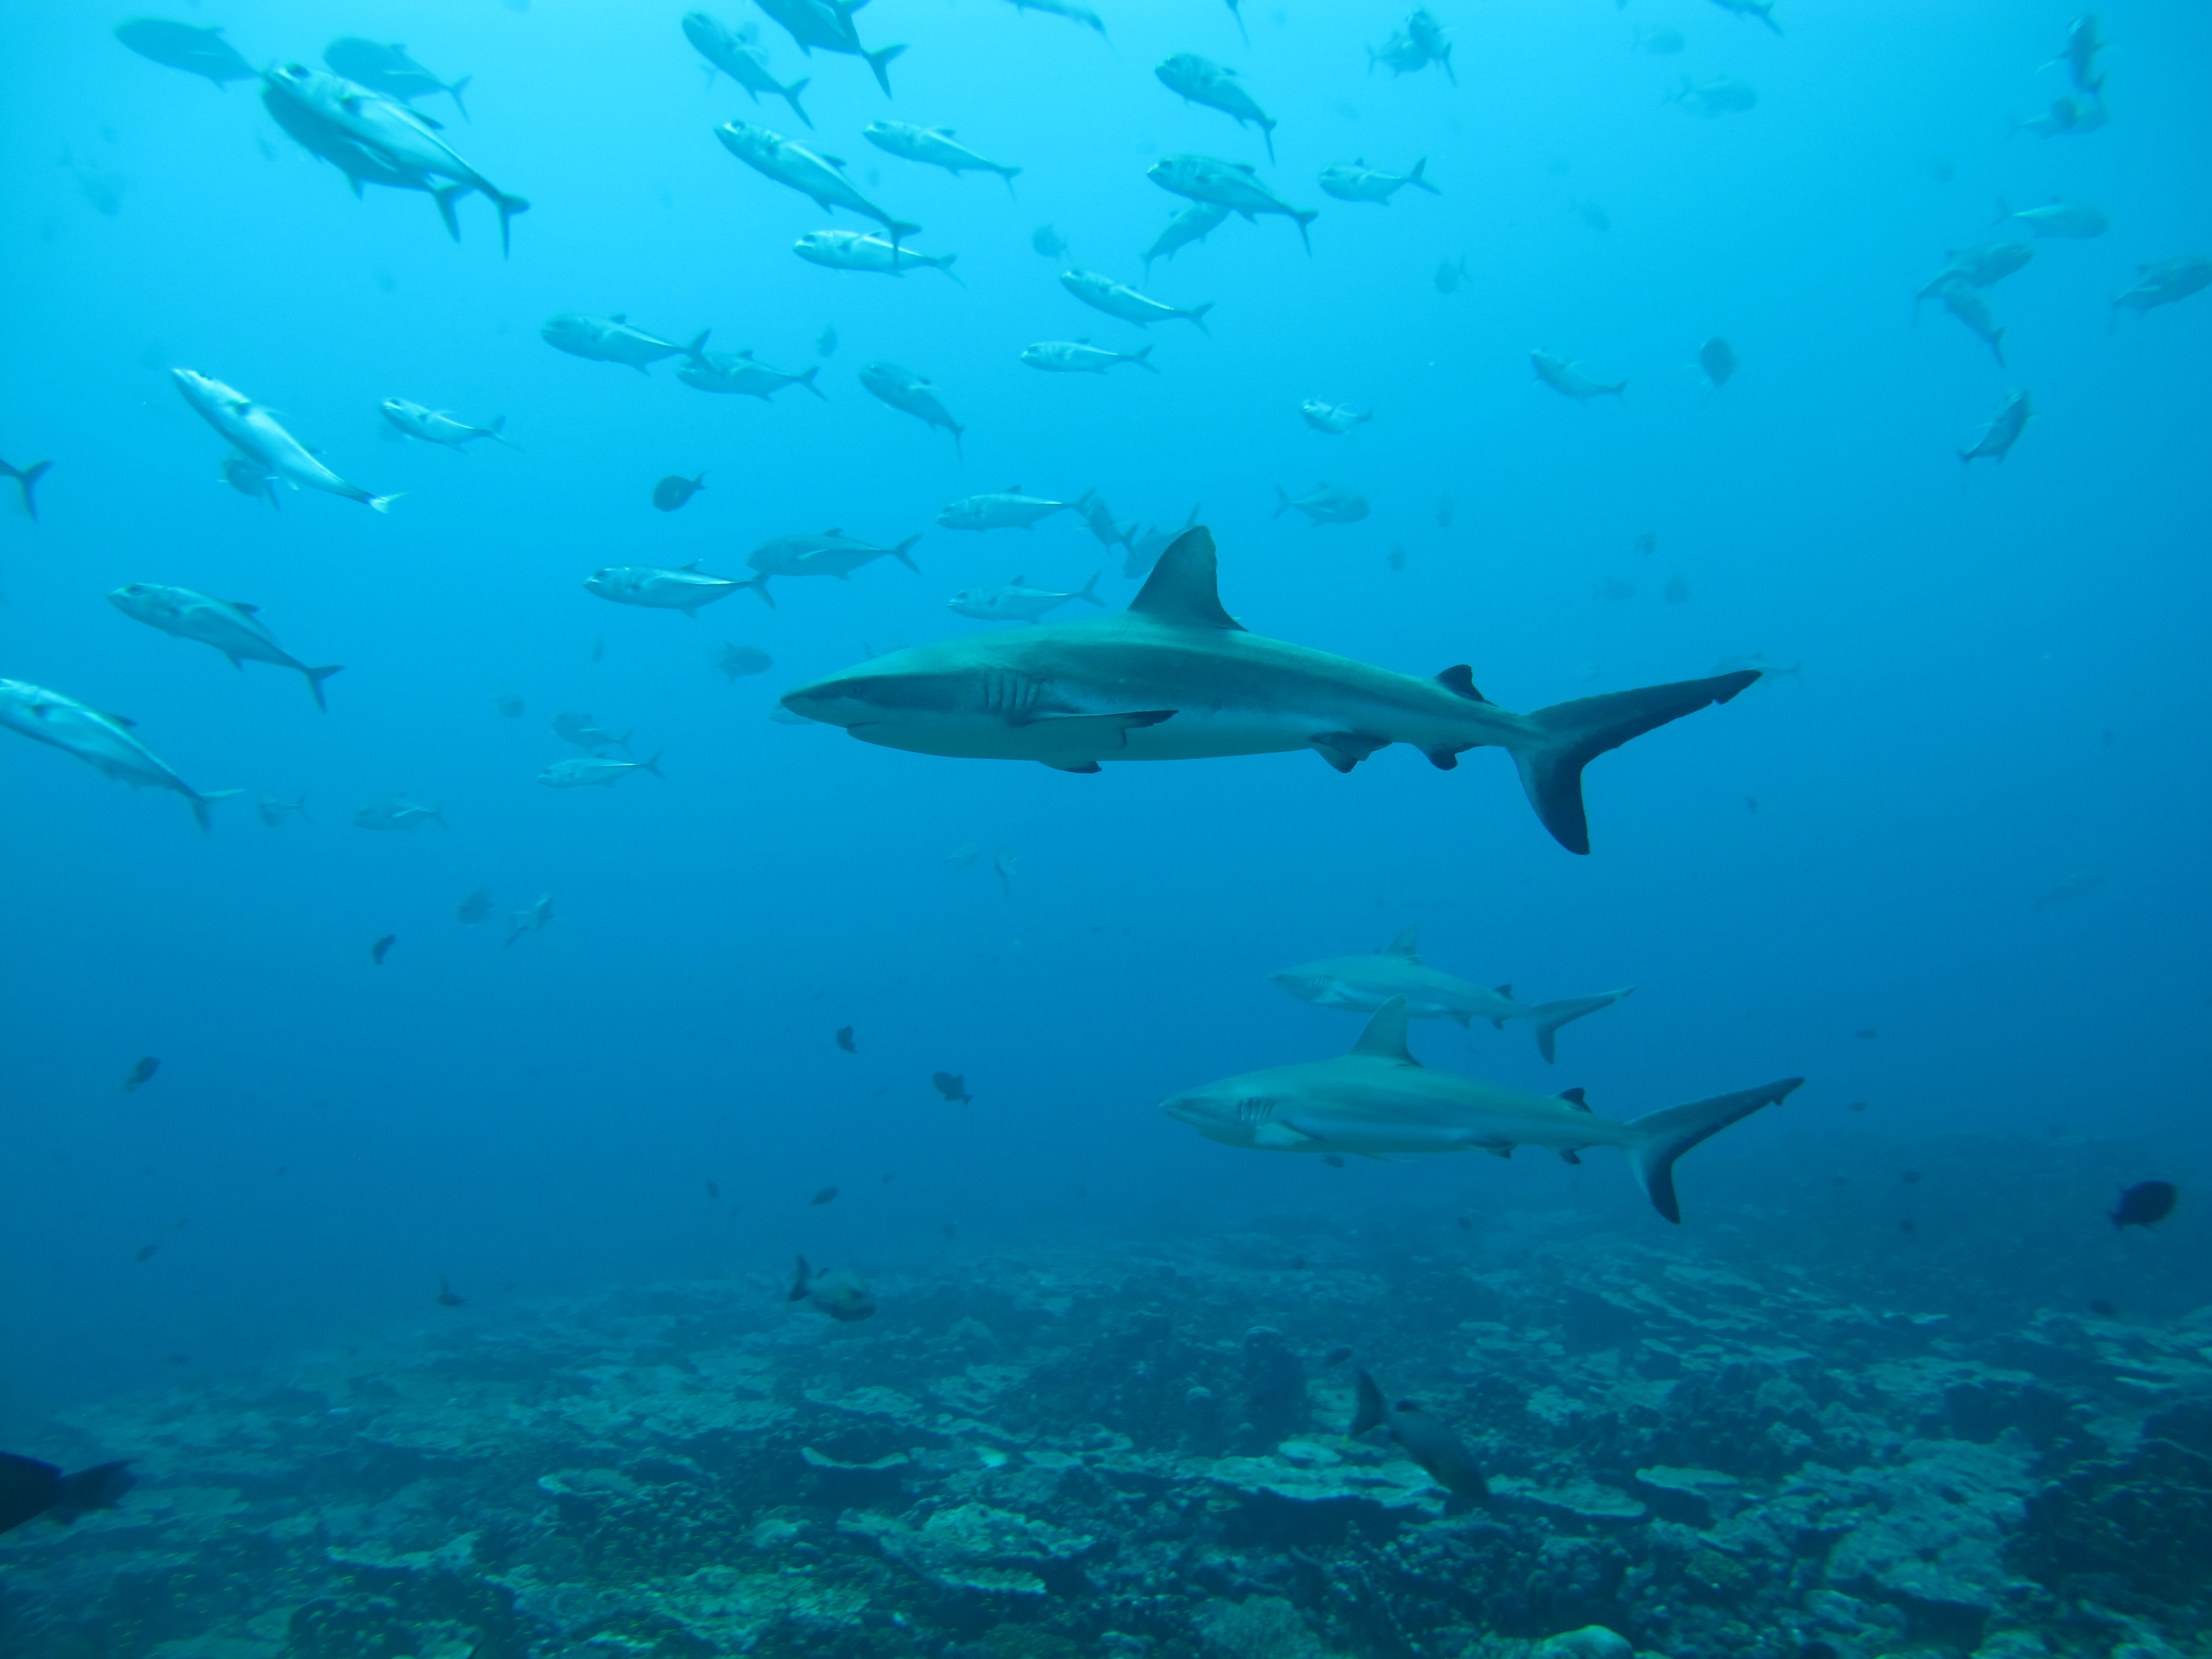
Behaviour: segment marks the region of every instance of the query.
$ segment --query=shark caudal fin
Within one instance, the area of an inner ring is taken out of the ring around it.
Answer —
[[[1557,1031],[1565,1024],[1615,1004],[1634,991],[1633,986],[1610,993],[1539,1004],[1529,1007],[1525,1017],[1529,1020],[1540,1055],[1548,1063],[1556,1063],[1555,1042]]]
[[[1794,1077],[1755,1088],[1668,1109],[1634,1121],[1630,1126],[1640,1138],[1629,1150],[1632,1167],[1644,1192],[1662,1218],[1678,1224],[1681,1218],[1673,1180],[1673,1166],[1680,1157],[1705,1139],[1765,1106],[1779,1103],[1806,1080]]]
[[[1760,677],[1758,670],[1744,670],[1710,678],[1597,696],[1552,706],[1524,717],[1528,733],[1509,743],[1528,799],[1546,828],[1568,851],[1584,855],[1590,850],[1581,784],[1582,770],[1590,760],[1637,737],[1716,702],[1727,702]]]

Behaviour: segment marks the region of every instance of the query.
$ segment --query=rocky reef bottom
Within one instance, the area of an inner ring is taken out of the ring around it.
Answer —
[[[0,1650],[13,1659],[1875,1659],[2166,1658],[2212,1652],[2212,1313],[2147,1322],[2062,1311],[1985,1318],[1863,1305],[1813,1275],[1671,1237],[1662,1247],[1534,1218],[1439,1242],[1289,1221],[1200,1239],[963,1257],[873,1276],[879,1314],[848,1325],[784,1303],[765,1274],[454,1310],[378,1345],[303,1357],[278,1381],[211,1384],[85,1407],[54,1425],[41,1455],[138,1456],[141,1483],[119,1510],[0,1539]],[[1448,1424],[1488,1478],[1486,1502],[1448,1496],[1382,1436],[1347,1439],[1358,1367]]]

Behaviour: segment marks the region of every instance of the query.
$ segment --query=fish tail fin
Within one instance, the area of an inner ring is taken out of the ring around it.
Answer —
[[[1276,488],[1279,499],[1279,505],[1271,517],[1279,519],[1292,504],[1291,500],[1285,490],[1279,484]]]
[[[1355,1438],[1382,1425],[1387,1419],[1387,1405],[1382,1392],[1370,1374],[1363,1370],[1357,1373],[1357,1410],[1348,1437]]]
[[[1760,677],[1758,670],[1746,671],[1583,698],[1546,708],[1523,717],[1524,734],[1509,743],[1528,798],[1546,829],[1569,851],[1580,854],[1589,852],[1585,810],[1581,791],[1582,772],[1590,760],[1643,734],[1716,702],[1726,702]]]
[[[1271,165],[1274,164],[1275,157],[1273,147],[1273,131],[1278,122],[1269,119],[1262,119],[1260,123],[1263,131],[1263,139]]]
[[[2000,326],[1992,335],[1990,343],[1993,353],[2001,368],[2009,368],[2004,355],[2002,342],[2005,329]]]
[[[1215,303],[1209,301],[1190,308],[1187,313],[1188,319],[1205,334],[1210,337],[1210,331],[1204,320],[1206,313],[1212,309]]]
[[[964,428],[956,425],[951,428],[956,445],[956,457],[964,462],[964,447],[963,441]]]
[[[949,278],[964,289],[968,286],[951,268],[957,256],[954,253],[945,253],[936,263],[936,267]]]
[[[307,667],[302,671],[307,681],[309,689],[319,710],[327,712],[323,684],[328,678],[342,671],[342,664],[320,666]]]
[[[1084,586],[1077,591],[1073,597],[1087,601],[1103,609],[1106,602],[1097,595],[1096,585],[1102,572],[1095,571]]]
[[[37,462],[27,468],[18,469],[9,467],[7,471],[16,479],[26,514],[34,524],[39,521],[35,495],[36,485],[50,469],[51,460]]]
[[[890,550],[893,556],[915,574],[920,574],[919,568],[910,557],[910,549],[921,538],[918,533],[906,538]]]
[[[819,364],[810,368],[797,378],[798,381],[821,400],[829,401],[815,382],[819,371]]]
[[[1450,62],[1451,46],[1448,44],[1437,55],[1437,60],[1443,70],[1450,84],[1456,86],[1456,76]]]
[[[1024,169],[1018,166],[1002,166],[996,169],[1007,187],[1011,199],[1018,199],[1014,188],[1014,179]]]
[[[903,44],[894,44],[874,52],[862,53],[887,98],[892,96],[887,70],[889,64],[908,49]]]
[[[238,789],[228,789],[196,792],[185,789],[185,797],[198,828],[204,836],[211,832],[211,816],[208,809],[215,802],[236,797],[244,792]]]
[[[522,453],[520,447],[504,435],[504,431],[507,417],[503,415],[495,417],[483,430],[486,434],[502,445],[519,453]]]
[[[512,218],[517,214],[529,210],[531,204],[527,199],[494,192],[491,197],[499,213],[503,258],[510,252],[510,228]]]
[[[711,328],[701,330],[694,339],[683,348],[683,355],[691,361],[697,362],[702,360],[705,345],[711,333]]]
[[[769,574],[764,572],[756,577],[737,584],[741,587],[750,588],[757,592],[761,599],[772,609],[778,608],[769,586]]]
[[[437,823],[441,829],[449,830],[450,827],[443,817],[443,802],[432,808],[428,815],[430,819]]]
[[[472,120],[466,109],[463,96],[465,90],[472,82],[473,76],[465,76],[445,88],[465,120]]]
[[[1601,388],[1603,395],[1613,395],[1624,399],[1628,382],[1625,378],[1622,381]]]
[[[1127,360],[1155,374],[1159,372],[1156,365],[1150,361],[1150,353],[1153,348],[1149,344],[1131,354],[1127,354]]]
[[[806,1260],[803,1255],[797,1256],[793,1281],[786,1298],[787,1302],[796,1302],[805,1299],[810,1293],[808,1282],[812,1275]]]
[[[1438,188],[1428,182],[1424,176],[1426,158],[1423,157],[1416,162],[1407,176],[1407,182],[1431,194],[1442,194]]]
[[[1295,210],[1291,214],[1307,253],[1310,256],[1311,249],[1308,227],[1318,216],[1317,210]]]
[[[2002,194],[1996,198],[1997,214],[1991,222],[1992,226],[2002,224],[2014,217],[2014,210],[2007,197]]]
[[[1633,993],[1633,986],[1618,991],[1590,996],[1561,1000],[1532,1006],[1527,1012],[1540,1054],[1547,1063],[1556,1063],[1555,1042],[1557,1031],[1566,1024],[1607,1007]]]
[[[646,760],[635,763],[640,769],[647,771],[658,777],[665,778],[665,774],[660,771],[659,763],[665,750],[655,752]]]
[[[1678,1224],[1681,1216],[1673,1180],[1673,1166],[1682,1155],[1707,1139],[1765,1106],[1779,1103],[1804,1082],[1802,1078],[1790,1078],[1759,1087],[1668,1109],[1637,1119],[1629,1126],[1639,1138],[1629,1150],[1632,1170],[1647,1196],[1662,1218]]]
[[[390,505],[407,492],[392,492],[382,495],[364,495],[364,504],[380,514],[388,514]]]

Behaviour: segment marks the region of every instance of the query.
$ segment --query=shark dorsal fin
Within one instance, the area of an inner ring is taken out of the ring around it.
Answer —
[[[1200,526],[1178,537],[1162,555],[1142,589],[1130,605],[1129,611],[1163,623],[1243,631],[1242,626],[1222,608],[1218,594],[1216,552],[1210,532]]]
[[[1024,585],[1025,579],[1023,575],[1018,574],[1012,579],[1011,586],[1018,587]]]
[[[1584,1088],[1578,1086],[1561,1091],[1557,1097],[1579,1112],[1589,1113],[1592,1109],[1586,1102]]]
[[[1487,703],[1489,700],[1484,697],[1472,681],[1471,668],[1466,665],[1454,665],[1436,676],[1437,683],[1460,697],[1478,703]]]
[[[1494,988],[1497,994],[1508,1000],[1514,1000],[1514,987],[1510,983],[1504,983]]]
[[[1389,945],[1386,946],[1381,953],[1413,961],[1418,962],[1418,925],[1410,925],[1401,930]]]
[[[1418,1066],[1407,1046],[1407,1006],[1404,998],[1393,997],[1376,1013],[1352,1051],[1354,1055],[1388,1060],[1408,1066]]]

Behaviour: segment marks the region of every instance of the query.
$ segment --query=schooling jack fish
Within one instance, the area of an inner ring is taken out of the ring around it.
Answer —
[[[214,428],[265,473],[283,479],[295,486],[316,489],[386,513],[395,495],[377,495],[341,478],[279,423],[270,411],[223,383],[185,368],[170,371],[183,398]]]
[[[110,778],[137,787],[149,787],[169,789],[185,798],[204,834],[210,829],[210,803],[240,793],[238,790],[196,791],[129,733],[130,720],[99,712],[64,696],[24,682],[0,678],[0,726],[76,756]]]

